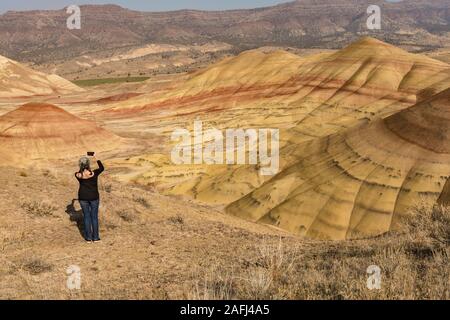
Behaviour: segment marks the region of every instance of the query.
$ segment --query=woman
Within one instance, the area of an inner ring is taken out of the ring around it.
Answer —
[[[99,168],[93,171],[91,169],[91,160],[87,157],[82,157],[79,161],[80,171],[74,174],[80,185],[78,194],[78,198],[83,212],[84,222],[84,228],[85,240],[89,242],[94,241],[100,241],[98,217],[99,202],[98,179],[99,175],[104,171],[104,165],[93,156],[92,159],[97,162]]]

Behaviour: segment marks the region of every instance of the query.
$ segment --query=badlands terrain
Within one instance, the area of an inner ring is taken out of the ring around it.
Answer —
[[[217,58],[216,62],[190,72],[151,75],[146,81],[80,87],[58,76],[48,75],[7,58],[0,57],[0,158],[2,167],[0,200],[2,213],[0,224],[0,297],[34,299],[138,298],[163,299],[199,298],[302,299],[371,299],[375,298],[448,299],[450,275],[448,265],[450,181],[450,67],[445,61],[426,54],[412,53],[372,37],[362,37],[332,50],[309,52],[261,48]],[[260,176],[258,165],[174,165],[169,156],[174,144],[169,137],[176,128],[192,129],[195,120],[202,120],[205,128],[280,128],[280,169],[275,176]],[[101,243],[86,244],[81,237],[81,212],[76,200],[77,182],[73,177],[78,158],[87,151],[96,151],[108,170],[101,179]],[[374,264],[381,267],[383,274],[382,290],[369,291],[366,286],[367,267]],[[72,265],[80,266],[82,274],[82,290],[67,290],[65,270]],[[413,1],[419,8],[422,1]]]

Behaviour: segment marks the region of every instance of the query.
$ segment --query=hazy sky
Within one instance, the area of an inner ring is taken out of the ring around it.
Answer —
[[[15,10],[52,9],[60,9],[72,4],[100,4],[111,3],[120,5],[127,8],[146,11],[161,11],[183,9],[193,9],[218,10],[240,8],[251,8],[267,6],[285,2],[289,2],[289,0],[102,0],[17,0],[0,0],[0,13],[10,10]]]

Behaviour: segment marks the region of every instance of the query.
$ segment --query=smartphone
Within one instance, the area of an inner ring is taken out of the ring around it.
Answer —
[[[87,155],[90,156],[94,156],[95,154],[95,152],[87,152]]]

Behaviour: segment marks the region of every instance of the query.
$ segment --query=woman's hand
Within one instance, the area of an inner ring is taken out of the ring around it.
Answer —
[[[95,152],[93,156],[89,156],[89,158],[91,159],[91,163],[93,160],[93,162],[97,162],[98,161],[96,155],[96,154]]]

